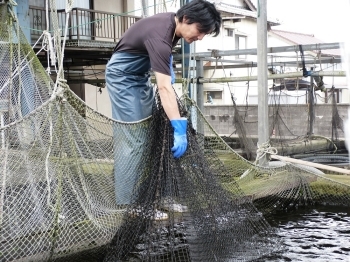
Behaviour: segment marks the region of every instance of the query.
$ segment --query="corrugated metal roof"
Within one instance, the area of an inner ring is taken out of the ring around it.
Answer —
[[[294,32],[279,30],[271,30],[270,29],[269,34],[274,35],[281,38],[287,42],[288,44],[295,45],[301,45],[314,44],[325,43],[325,42],[315,37],[311,34],[306,34]],[[331,49],[327,50],[321,50],[321,54],[327,56],[340,56],[341,54],[340,50],[338,49]],[[317,54],[319,50],[315,50],[314,53]]]

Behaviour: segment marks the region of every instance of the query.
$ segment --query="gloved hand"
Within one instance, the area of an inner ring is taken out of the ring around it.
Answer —
[[[170,58],[170,62],[169,67],[170,65],[171,80],[171,82],[172,86],[175,82],[175,74],[173,68],[173,64],[172,66],[173,62],[173,57],[171,53]]]
[[[174,130],[174,145],[171,149],[175,158],[178,158],[182,156],[185,152],[187,148],[187,137],[186,133],[187,125],[187,118],[183,117],[179,119],[175,119],[170,121],[172,126]]]

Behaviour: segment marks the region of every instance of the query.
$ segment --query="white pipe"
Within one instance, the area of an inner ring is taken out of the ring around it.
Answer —
[[[348,175],[350,175],[350,170],[340,168],[326,165],[316,163],[305,161],[299,159],[295,159],[287,157],[276,155],[270,155],[271,158],[279,160],[286,162],[288,162],[305,165],[317,168],[334,172],[341,173]]]

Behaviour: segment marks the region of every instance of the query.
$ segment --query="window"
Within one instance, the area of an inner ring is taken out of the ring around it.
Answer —
[[[204,97],[205,101],[203,102],[213,104],[213,102],[217,102],[222,100],[222,91],[205,91],[204,93]]]
[[[226,31],[225,36],[229,37],[233,37],[234,35],[234,29],[232,29],[226,28],[225,31],[225,33]]]
[[[210,91],[210,95],[211,95],[213,99],[222,99],[222,91]]]
[[[235,44],[236,50],[242,50],[247,48],[247,37],[242,35],[236,35],[235,38]],[[240,59],[246,59],[246,55],[238,55],[237,58]]]

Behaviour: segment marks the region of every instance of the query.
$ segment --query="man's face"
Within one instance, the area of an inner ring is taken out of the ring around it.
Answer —
[[[199,32],[198,27],[198,23],[188,24],[184,23],[183,25],[184,27],[182,31],[182,38],[189,44],[190,44],[195,41],[200,40],[202,40],[206,34],[206,33]]]

